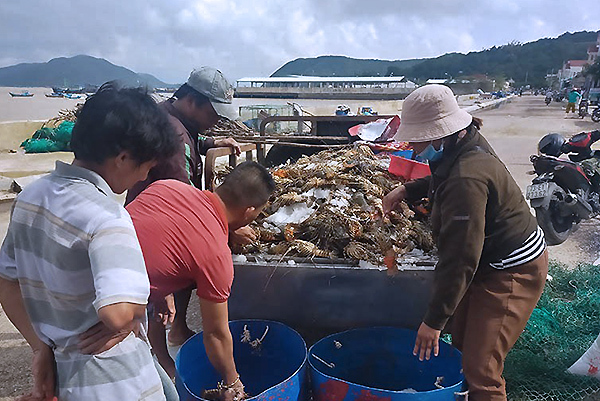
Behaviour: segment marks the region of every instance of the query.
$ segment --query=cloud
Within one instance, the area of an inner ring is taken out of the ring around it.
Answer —
[[[231,78],[268,75],[287,62],[296,58],[332,54],[361,58],[399,59],[434,57],[450,52],[468,52],[516,41],[524,42],[560,35],[566,31],[599,30],[600,2],[577,0],[566,2],[539,0],[426,0],[422,1],[362,0],[299,0],[292,2],[277,0],[138,0],[118,1],[25,0],[0,2],[0,67],[21,62],[43,62],[55,57],[87,54],[103,58],[136,71],[150,73],[167,82],[183,82],[195,66],[211,65],[221,69]]]

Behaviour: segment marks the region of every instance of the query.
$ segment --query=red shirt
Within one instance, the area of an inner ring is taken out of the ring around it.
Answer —
[[[231,252],[228,246],[228,226],[225,211],[217,195],[209,191],[202,191],[188,184],[174,180],[161,180],[151,184],[126,207],[132,218],[143,253],[150,282],[151,292],[150,298],[155,299],[196,284],[198,297],[214,302],[223,302],[228,299],[233,281],[233,266]]]

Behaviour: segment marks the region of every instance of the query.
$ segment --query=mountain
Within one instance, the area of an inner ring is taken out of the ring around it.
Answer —
[[[398,60],[394,61],[371,59],[356,59],[343,56],[321,56],[314,58],[300,58],[289,62],[281,67],[270,76],[274,77],[278,77],[294,75],[315,76],[384,76],[389,75],[389,67],[410,68],[419,64],[423,61],[418,59],[410,60]]]
[[[272,76],[301,75],[330,76],[398,76],[405,75],[408,79],[422,82],[430,78],[438,78],[478,76],[486,76],[498,79],[513,79],[516,86],[527,83],[539,86],[545,85],[546,74],[555,72],[562,67],[564,61],[572,59],[587,59],[587,49],[596,42],[598,32],[583,31],[574,33],[566,33],[556,38],[546,38],[525,44],[514,42],[505,45],[467,54],[457,53],[446,54],[436,58],[400,60],[393,61],[356,59],[339,56],[325,56],[297,59],[287,63],[272,74]]]
[[[62,57],[52,59],[45,63],[24,63],[8,67],[0,68],[0,86],[35,87],[82,87],[88,85],[98,86],[110,80],[119,80],[125,85],[132,86],[167,87],[169,85],[148,74],[138,74],[124,67],[115,65],[104,59],[83,55],[80,55],[68,58]]]

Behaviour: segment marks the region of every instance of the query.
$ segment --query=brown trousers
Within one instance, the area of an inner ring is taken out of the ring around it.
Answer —
[[[469,401],[507,401],[505,382],[502,376],[505,358],[523,331],[529,318],[543,291],[548,271],[548,254],[546,250],[541,256],[529,263],[505,270],[497,270],[478,274],[471,284],[453,316],[451,327],[453,345],[462,351],[463,365],[463,372],[469,388]]]

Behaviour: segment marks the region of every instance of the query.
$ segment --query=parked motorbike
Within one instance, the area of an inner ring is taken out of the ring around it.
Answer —
[[[527,188],[526,197],[535,210],[538,223],[544,232],[548,245],[557,245],[565,241],[571,233],[575,231],[581,221],[593,218],[600,214],[600,151],[593,151],[590,146],[600,139],[600,130],[577,134],[567,141],[562,135],[554,133],[544,136],[538,143],[539,155],[532,155],[530,159],[537,175]],[[568,159],[560,158],[561,155],[568,155]]]
[[[583,118],[588,115],[588,113],[589,103],[587,99],[583,98],[580,102],[578,112],[579,117],[582,118]]]
[[[596,122],[600,122],[600,105],[592,112],[591,117],[592,121]]]

